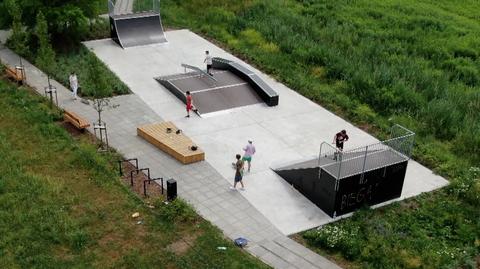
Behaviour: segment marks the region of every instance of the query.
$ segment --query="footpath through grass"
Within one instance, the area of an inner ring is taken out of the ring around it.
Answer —
[[[268,268],[265,265],[224,239],[220,231],[198,216],[190,207],[180,200],[168,205],[158,202],[155,209],[147,208],[141,200],[121,184],[115,170],[117,155],[99,155],[94,146],[85,138],[74,139],[55,121],[61,118],[60,111],[50,109],[43,98],[32,94],[25,88],[19,88],[0,79],[0,254],[0,268],[195,268]],[[139,211],[144,224],[137,224],[138,219],[131,219],[131,213]],[[226,246],[228,250],[217,250],[217,246]]]
[[[319,231],[315,230],[302,234],[313,249],[330,253],[341,259],[351,261],[350,266],[364,268],[480,268],[480,97],[480,2],[473,0],[385,0],[333,1],[323,0],[281,1],[259,0],[237,1],[189,0],[180,1],[165,0],[162,4],[163,22],[169,26],[190,28],[220,42],[226,47],[295,90],[381,138],[385,138],[391,123],[399,123],[417,132],[417,143],[414,149],[414,158],[452,181],[451,187],[374,211],[364,210],[349,219],[330,225]]]

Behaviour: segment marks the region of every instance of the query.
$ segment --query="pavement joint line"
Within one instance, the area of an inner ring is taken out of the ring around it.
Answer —
[[[249,84],[246,82],[242,82],[244,83],[239,83],[226,85],[222,86],[214,87],[205,89],[197,90],[192,90],[191,93],[193,94],[207,92],[212,91],[229,88],[245,85]]]
[[[195,75],[183,77],[176,78],[172,79],[167,79],[170,81],[182,80],[185,79],[198,77],[202,77],[205,75],[201,74],[195,74]],[[212,74],[218,74],[225,73],[228,71],[215,71],[217,72],[212,72]],[[156,78],[160,78],[162,77],[158,77]]]
[[[278,254],[271,250],[267,248],[262,244],[259,244],[259,248],[260,247],[267,251],[264,255],[268,255],[268,253],[269,253],[279,259],[286,263],[291,265],[295,267],[295,268],[302,269],[300,268],[299,268],[294,265],[293,265],[282,257],[278,255]]]
[[[299,253],[294,252],[291,250],[287,248],[275,240],[273,240],[273,243],[280,247],[286,251],[305,261],[314,266],[317,267],[317,265],[311,262],[306,259],[301,255],[297,254]]]

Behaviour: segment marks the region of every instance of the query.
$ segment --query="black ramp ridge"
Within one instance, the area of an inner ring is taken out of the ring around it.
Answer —
[[[113,18],[115,24],[116,32],[119,42],[123,48],[146,45],[168,42],[167,41],[161,25],[160,15],[156,14],[142,15],[140,14],[135,17],[117,17]]]
[[[252,87],[262,99],[268,106],[277,106],[279,102],[279,96],[277,92],[272,89],[272,88],[253,72],[247,68],[242,65],[235,62],[216,57],[213,61],[214,68],[225,69],[229,70],[234,73],[238,76],[250,83]]]

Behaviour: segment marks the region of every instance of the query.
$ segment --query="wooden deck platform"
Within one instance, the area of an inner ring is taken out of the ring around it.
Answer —
[[[196,144],[188,137],[181,132],[179,134],[175,133],[178,129],[172,122],[164,122],[162,123],[150,124],[137,127],[137,135],[143,138],[160,149],[173,157],[182,163],[187,164],[202,161],[205,159],[205,153],[199,148],[196,150],[191,150],[191,146],[196,146]],[[171,132],[167,132],[167,128],[170,128]]]

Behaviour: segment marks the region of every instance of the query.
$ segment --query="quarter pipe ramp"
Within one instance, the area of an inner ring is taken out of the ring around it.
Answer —
[[[156,12],[144,12],[140,13],[115,15],[110,15],[111,38],[123,48],[162,43],[167,42],[161,22],[160,14]]]

